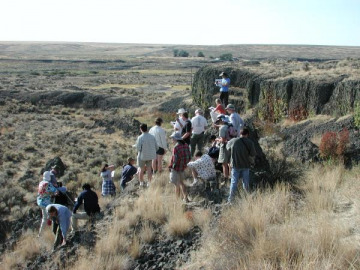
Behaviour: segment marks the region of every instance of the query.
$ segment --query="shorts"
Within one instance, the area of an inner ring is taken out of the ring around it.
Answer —
[[[170,183],[172,183],[176,185],[181,184],[179,183],[185,179],[185,175],[184,171],[180,171],[172,170],[170,173]]]
[[[142,160],[138,159],[138,164],[139,168],[144,168],[145,166],[148,167],[152,167],[152,160]]]
[[[165,153],[165,152],[164,148],[159,147],[158,151],[155,153],[158,155],[164,155]]]

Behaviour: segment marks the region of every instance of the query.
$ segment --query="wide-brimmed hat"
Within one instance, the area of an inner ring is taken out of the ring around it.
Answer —
[[[228,109],[235,110],[235,106],[232,104],[228,104],[225,109]]]
[[[180,108],[180,110],[179,108],[177,114],[182,114],[186,112],[187,112],[184,108]]]
[[[45,171],[43,174],[43,181],[50,181],[51,180],[51,176],[49,171]]]
[[[170,139],[171,138],[178,141],[183,140],[182,136],[177,132],[174,132],[174,133],[170,135]]]

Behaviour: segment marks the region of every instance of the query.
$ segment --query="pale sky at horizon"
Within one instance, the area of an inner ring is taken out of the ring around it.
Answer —
[[[87,42],[167,44],[216,45],[227,44],[295,44],[360,46],[360,0],[224,0],[220,1],[208,0],[184,0],[180,1],[162,0],[101,0],[0,0],[0,7],[1,12],[0,21],[0,41],[54,41]]]

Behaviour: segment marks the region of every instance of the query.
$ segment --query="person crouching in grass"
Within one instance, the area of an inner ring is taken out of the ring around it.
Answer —
[[[123,168],[121,181],[120,182],[120,186],[123,191],[126,187],[127,183],[131,181],[138,170],[134,165],[136,160],[130,157],[127,160],[128,163]]]

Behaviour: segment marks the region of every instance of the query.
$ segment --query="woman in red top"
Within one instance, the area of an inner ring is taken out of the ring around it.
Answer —
[[[214,111],[217,113],[226,115],[226,112],[222,104],[220,99],[216,99],[215,101],[217,106],[216,107]]]

